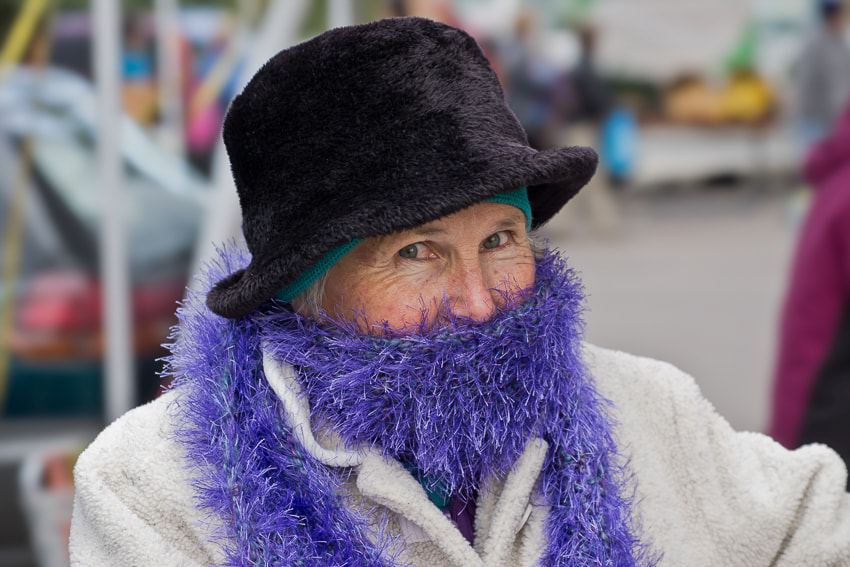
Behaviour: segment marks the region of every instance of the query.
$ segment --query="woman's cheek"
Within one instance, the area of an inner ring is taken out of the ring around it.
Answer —
[[[507,258],[494,259],[490,267],[491,286],[501,289],[516,288],[525,289],[534,283],[535,269],[534,259],[531,255],[518,254]]]

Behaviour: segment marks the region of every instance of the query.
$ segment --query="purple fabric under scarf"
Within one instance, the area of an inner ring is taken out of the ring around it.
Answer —
[[[474,546],[474,518],[476,507],[474,499],[465,500],[458,496],[452,496],[449,501],[448,516],[452,522],[458,529],[470,544]]]
[[[474,494],[485,477],[505,477],[531,436],[542,437],[550,444],[537,489],[550,510],[545,525],[546,549],[540,565],[597,565],[626,566],[651,563],[653,559],[637,538],[631,519],[631,501],[621,490],[624,474],[613,461],[616,450],[607,416],[607,402],[599,396],[581,361],[581,285],[556,254],[548,253],[538,263],[536,287],[530,297],[483,324],[452,317],[444,327],[403,336],[368,337],[345,328],[320,324],[290,312],[272,300],[250,317],[228,321],[207,311],[202,293],[192,296],[180,313],[181,323],[170,362],[184,417],[178,433],[198,469],[197,492],[200,505],[223,520],[221,538],[230,565],[391,565],[398,559],[389,555],[389,535],[344,505],[337,486],[351,470],[325,467],[300,448],[280,416],[281,404],[263,378],[259,344],[265,339],[276,357],[297,368],[315,418],[329,423],[349,446],[376,445],[388,456],[414,462],[428,477],[445,484],[454,496]],[[247,259],[232,251],[208,269],[207,281],[214,281],[247,263]]]

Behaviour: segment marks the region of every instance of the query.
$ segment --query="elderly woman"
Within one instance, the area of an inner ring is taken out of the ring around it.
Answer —
[[[170,364],[175,386],[156,401],[128,413],[107,428],[79,459],[70,551],[73,565],[404,565],[431,566],[632,565],[850,565],[850,499],[844,492],[845,466],[828,448],[811,446],[790,453],[763,435],[734,432],[701,396],[692,379],[667,364],[591,347],[581,342],[582,287],[557,253],[535,244],[528,231],[548,221],[592,176],[597,158],[589,148],[532,149],[505,102],[498,79],[472,38],[457,29],[423,19],[393,19],[331,31],[278,54],[259,71],[230,109],[223,130],[243,214],[248,253],[228,249],[207,269],[208,291],[191,296],[182,310]]]

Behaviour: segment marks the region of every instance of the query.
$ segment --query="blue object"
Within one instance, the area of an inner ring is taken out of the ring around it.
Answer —
[[[134,81],[146,80],[152,78],[153,72],[152,63],[149,57],[144,52],[136,52],[128,51],[123,54],[122,61],[122,66],[123,76],[125,80]]]
[[[637,160],[638,138],[638,128],[636,118],[631,111],[624,109],[616,109],[610,113],[602,125],[601,140],[602,165],[612,177],[619,180],[627,179],[634,169]]]

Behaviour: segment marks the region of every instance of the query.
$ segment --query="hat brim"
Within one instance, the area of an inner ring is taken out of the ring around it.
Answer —
[[[550,220],[571,199],[588,183],[595,173],[598,165],[598,155],[592,148],[576,146],[538,152],[534,159],[544,164],[539,176],[527,183],[532,213],[532,229],[539,228]],[[553,169],[552,174],[546,175],[545,170]],[[549,166],[552,161],[555,166]]]

